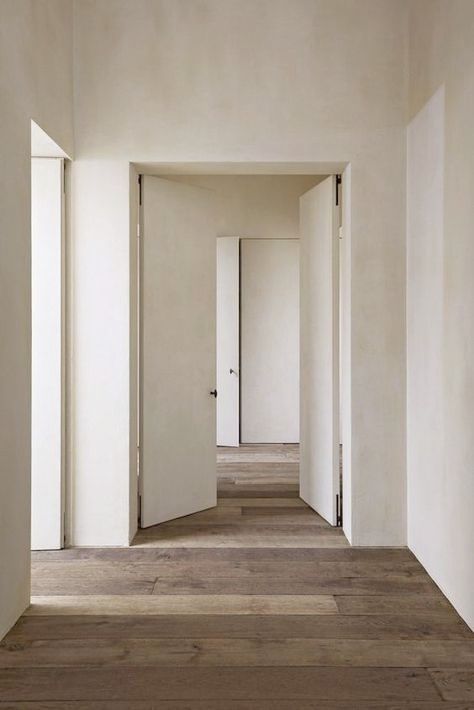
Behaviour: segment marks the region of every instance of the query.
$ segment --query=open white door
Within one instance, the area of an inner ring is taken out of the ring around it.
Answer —
[[[338,315],[338,243],[339,209],[336,205],[336,176],[330,176],[300,197],[300,247],[301,251],[300,298],[300,495],[309,505],[332,525],[336,525],[336,496],[339,490],[339,378],[338,354],[339,350]]]
[[[215,390],[216,372],[216,209],[214,193],[210,190],[145,175],[142,182],[141,368],[141,444],[140,459],[141,525],[145,527],[202,510],[216,505],[216,399],[211,392]]]
[[[64,380],[63,356],[64,342],[63,312],[64,238],[63,190],[63,160],[59,158],[33,158],[31,162],[31,198],[32,202],[31,223],[32,248],[31,261],[32,283],[32,410],[31,433],[31,502],[32,506],[31,529],[31,546],[33,550],[58,549],[63,546],[64,472]]]
[[[217,388],[219,395],[217,401],[217,445],[239,447],[239,408],[240,404],[239,387],[239,281],[240,277],[239,256],[240,237],[219,237],[217,241]]]

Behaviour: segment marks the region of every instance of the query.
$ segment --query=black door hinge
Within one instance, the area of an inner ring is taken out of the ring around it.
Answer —
[[[342,176],[339,174],[337,174],[336,177],[336,206],[338,206],[340,201],[339,198],[339,187],[342,183]]]
[[[343,523],[342,502],[342,491],[340,494],[336,494],[336,526],[338,527],[342,527]]]

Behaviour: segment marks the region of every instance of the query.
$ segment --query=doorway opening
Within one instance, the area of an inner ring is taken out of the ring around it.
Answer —
[[[242,444],[299,444],[299,239],[297,235],[288,238],[217,237],[216,343],[217,385],[217,446],[238,446]]]
[[[271,494],[283,505],[288,494],[299,493],[299,231],[280,238],[217,237],[217,278],[216,303],[217,319],[216,342],[217,386],[217,452],[218,496],[239,492],[267,496]],[[297,206],[298,195],[292,199]]]
[[[341,525],[340,422],[340,362],[339,233],[342,198],[340,176],[327,175],[204,175],[143,175],[140,232],[140,458],[139,486],[142,529],[171,522],[216,507],[216,442],[219,489],[245,493],[245,485],[260,486],[265,496],[275,493],[273,486],[287,486],[332,526]],[[282,200],[282,184],[293,181],[291,199]],[[281,480],[274,480],[281,462]],[[239,475],[227,465],[233,461]]]
[[[65,355],[66,335],[65,318],[65,174],[68,155],[32,120],[31,125],[31,306],[32,328],[32,366],[31,475],[31,550],[59,549],[65,546],[65,497],[65,457],[66,443],[65,408],[66,404]]]

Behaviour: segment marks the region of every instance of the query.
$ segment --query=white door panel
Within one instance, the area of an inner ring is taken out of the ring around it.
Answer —
[[[239,237],[222,237],[217,239],[217,388],[218,392],[217,405],[217,444],[221,446],[239,446],[239,323]]]
[[[243,443],[295,443],[299,441],[299,239],[242,239],[241,244],[241,439]]]
[[[216,341],[215,324],[216,302],[216,209],[214,193],[205,189],[148,176],[143,178],[142,241],[141,399],[142,403],[141,430],[141,525],[145,527],[211,507],[216,504],[216,399],[209,394],[216,386]]]
[[[339,464],[338,309],[338,209],[335,204],[335,177],[331,176],[300,197],[301,289],[300,327],[301,335],[301,418],[300,469],[300,496],[332,525],[336,525],[336,497],[339,479]]]

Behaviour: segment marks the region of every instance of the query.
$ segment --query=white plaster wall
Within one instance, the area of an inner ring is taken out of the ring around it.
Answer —
[[[444,231],[443,224],[444,202],[444,90],[442,87],[414,118],[408,127],[407,194],[407,403],[408,541],[413,550],[423,555],[424,563],[431,567],[439,556],[443,527],[438,524],[442,519],[449,480],[445,478],[444,445],[443,358],[444,317]]]
[[[61,0],[2,0],[0,7],[0,124],[3,128],[0,150],[0,331],[2,338],[0,355],[0,638],[29,603],[30,555],[30,423],[31,387],[30,188],[30,122],[32,118],[48,132],[62,148],[71,154],[73,149],[72,120],[71,3]]]
[[[64,167],[62,158],[31,158],[31,217],[32,358],[31,419],[31,550],[60,549],[63,545],[64,493],[64,447],[65,443],[64,392],[64,238],[63,181]]]
[[[81,153],[107,157],[128,155],[137,160],[193,160],[199,155],[208,160],[220,160],[223,153],[241,160],[256,160],[256,153],[269,153],[269,160],[278,159],[277,153],[295,150],[296,145],[306,151],[303,160],[311,159],[309,153],[316,134],[364,131],[400,125],[405,103],[404,48],[406,24],[404,0],[236,0],[203,0],[199,2],[150,0],[75,0],[76,120],[78,147]]]
[[[300,266],[299,257],[299,239],[242,239],[240,247],[240,326],[241,330],[240,345],[241,352],[240,371],[240,410],[241,442],[246,443],[298,443],[300,439],[299,432],[299,401],[300,387],[299,342],[300,338],[299,325],[300,306],[299,301]]]
[[[80,158],[156,162],[350,162],[352,174],[351,221],[351,383],[352,540],[356,544],[404,544],[406,540],[405,493],[405,129],[407,49],[407,3],[403,0],[258,0],[207,0],[197,3],[158,0],[80,0],[75,2],[75,112],[77,147]],[[125,398],[114,411],[120,420],[129,401]]]
[[[70,495],[72,504],[72,518],[70,522],[70,542],[74,545],[127,545],[130,537],[130,505],[136,506],[136,501],[129,502],[134,487],[130,475],[132,457],[134,409],[131,405],[133,382],[130,376],[131,346],[131,326],[130,271],[133,260],[130,223],[130,167],[127,162],[79,160],[72,165],[72,219],[70,295],[71,301],[70,326],[72,333],[72,375],[70,401],[72,425]]]
[[[276,239],[299,238],[299,196],[324,179],[317,175],[248,175],[187,175],[177,176],[165,175],[166,179],[170,179],[207,188],[216,191],[219,197],[218,232],[219,236],[228,236],[239,235],[243,238]]]
[[[405,131],[398,142],[383,142],[384,146],[368,145],[363,160],[351,162],[350,256],[351,260],[350,294],[351,310],[351,447],[352,541],[354,545],[406,545],[406,435],[405,296],[405,148]],[[392,195],[386,193],[387,179],[393,189]]]
[[[474,4],[461,0],[449,2],[418,0],[411,5],[410,34],[410,122],[408,133],[408,282],[407,305],[408,332],[407,349],[408,375],[407,419],[408,427],[408,544],[465,620],[474,628],[474,518],[472,511],[474,492],[472,423],[474,419],[474,282],[471,275],[474,258],[473,224],[474,154],[474,60],[472,49],[474,30]]]

